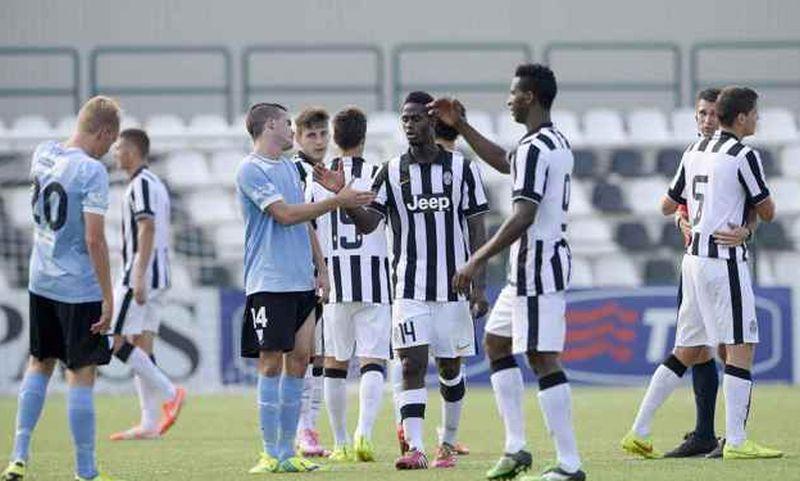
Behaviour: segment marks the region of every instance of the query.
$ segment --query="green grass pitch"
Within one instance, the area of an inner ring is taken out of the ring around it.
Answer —
[[[630,458],[620,451],[617,444],[629,427],[643,392],[643,388],[574,388],[574,417],[585,470],[591,480],[657,481],[710,480],[800,480],[800,387],[756,385],[748,432],[752,438],[786,453],[784,459],[757,461],[728,461],[699,459],[646,461]],[[254,480],[246,471],[258,460],[259,440],[254,391],[247,393],[190,397],[180,420],[164,440],[112,444],[106,439],[110,431],[130,427],[137,414],[135,397],[98,396],[98,459],[102,470],[127,481],[162,480],[174,481],[221,480]],[[472,387],[467,394],[460,437],[472,450],[472,454],[460,458],[456,469],[397,473],[392,466],[397,452],[388,391],[375,433],[379,459],[377,463],[336,465],[331,470],[303,475],[265,475],[275,477],[305,477],[336,480],[479,480],[498,457],[502,448],[502,428],[490,389]],[[32,481],[72,480],[72,452],[65,414],[64,396],[56,395],[50,398],[34,438],[28,479]],[[670,448],[693,426],[694,416],[693,400],[688,388],[677,391],[660,412],[654,425],[656,447],[663,450]],[[527,431],[536,471],[554,458],[552,445],[544,430],[534,390],[529,388],[526,399]],[[16,400],[10,396],[0,399],[0,457],[10,453]],[[431,390],[425,441],[430,455],[435,447],[435,427],[440,417],[439,392]],[[326,414],[322,412],[320,422],[324,442],[330,443]],[[719,399],[717,430],[722,433],[724,426],[722,403]],[[355,423],[356,414],[351,408],[349,418],[351,426]]]

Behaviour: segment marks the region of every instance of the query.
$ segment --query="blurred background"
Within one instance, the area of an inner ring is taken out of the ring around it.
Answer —
[[[747,0],[644,2],[634,0],[586,1],[312,1],[274,2],[185,0],[125,2],[31,0],[2,2],[0,24],[0,358],[14,360],[0,367],[0,392],[13,390],[27,350],[27,267],[31,241],[28,174],[31,149],[41,140],[68,136],[78,106],[93,94],[119,97],[125,110],[124,126],[144,126],[153,139],[151,166],[167,183],[173,196],[173,297],[161,333],[170,373],[200,387],[216,387],[249,379],[250,371],[236,356],[241,308],[243,226],[233,197],[235,167],[249,148],[241,114],[253,101],[279,101],[295,113],[307,105],[323,105],[333,111],[352,103],[368,111],[367,161],[382,162],[406,149],[397,118],[399,101],[410,89],[457,96],[466,104],[472,124],[509,149],[523,133],[505,111],[505,98],[515,65],[526,60],[550,64],[560,83],[552,118],[573,144],[576,160],[571,202],[572,285],[578,289],[570,301],[568,355],[575,378],[589,382],[639,383],[671,347],[681,238],[670,219],[661,217],[656,207],[686,145],[697,137],[692,103],[699,88],[737,84],[753,86],[761,94],[759,133],[747,142],[760,149],[768,182],[778,205],[778,221],[758,227],[753,263],[764,342],[756,368],[761,377],[787,382],[798,379],[800,338],[792,307],[800,264],[800,196],[796,194],[800,175],[800,3],[775,0],[752,2]],[[107,227],[115,274],[119,269],[121,198],[126,179],[109,164],[113,179]],[[493,210],[489,222],[493,230],[510,211],[508,179],[484,168]],[[491,267],[491,294],[503,284],[505,259],[497,257]],[[473,374],[481,380],[483,366],[477,358]]]

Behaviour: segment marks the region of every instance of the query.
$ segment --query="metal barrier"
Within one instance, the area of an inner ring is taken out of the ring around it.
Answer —
[[[225,109],[228,122],[232,121],[233,114],[232,99],[232,78],[231,55],[227,47],[217,46],[114,46],[94,48],[90,56],[90,89],[91,95],[96,95],[101,92],[112,95],[162,96],[215,95],[223,96],[225,100]],[[108,87],[98,85],[98,63],[101,56],[122,55],[143,55],[192,54],[208,54],[218,56],[224,60],[224,76],[225,80],[223,86],[139,86],[133,85]]]
[[[376,107],[381,110],[384,106],[384,56],[382,50],[376,46],[363,44],[342,44],[338,45],[252,45],[245,48],[241,57],[242,93],[242,110],[246,111],[250,103],[250,96],[255,93],[314,94],[324,93],[335,94],[374,94],[376,99]],[[368,54],[374,56],[375,74],[375,80],[373,84],[359,85],[332,85],[328,83],[316,85],[274,84],[267,85],[251,83],[250,79],[252,56],[259,54],[329,54],[329,55],[360,53]]]
[[[746,84],[756,88],[781,88],[786,89],[795,88],[800,89],[800,80],[753,80],[743,76],[732,79],[717,79],[704,81],[700,79],[700,71],[699,58],[701,53],[705,51],[711,51],[776,50],[794,50],[800,54],[800,41],[716,41],[699,43],[692,46],[690,56],[690,80],[691,86],[690,97],[703,86],[714,84],[715,85]],[[693,102],[692,97],[688,101]]]
[[[29,86],[18,88],[9,87],[5,88],[0,88],[0,97],[30,97],[45,96],[50,97],[71,96],[73,101],[73,110],[77,113],[80,106],[80,59],[77,49],[69,47],[0,47],[0,56],[13,57],[29,56],[33,57],[40,56],[62,56],[71,60],[72,66],[72,83],[71,87],[58,88],[42,87],[29,87]]]
[[[672,66],[673,82],[652,82],[638,81],[622,82],[617,81],[601,82],[592,81],[578,82],[559,82],[559,90],[579,90],[587,92],[597,91],[602,92],[654,92],[671,91],[674,97],[675,106],[679,106],[681,102],[682,61],[680,48],[676,44],[660,42],[647,43],[629,42],[558,42],[547,45],[544,52],[544,62],[549,65],[553,62],[553,55],[560,51],[601,51],[650,52],[669,52],[672,56]]]
[[[456,90],[462,92],[506,92],[509,86],[508,82],[499,83],[481,82],[476,83],[464,82],[429,83],[415,83],[403,84],[401,58],[404,54],[442,52],[513,52],[521,53],[524,61],[528,62],[532,61],[533,55],[529,45],[522,43],[409,43],[396,46],[392,52],[392,67],[393,71],[392,92],[393,105],[397,105],[400,101],[400,95],[404,89],[413,90]]]

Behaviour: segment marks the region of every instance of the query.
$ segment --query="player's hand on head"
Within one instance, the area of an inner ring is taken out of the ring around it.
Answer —
[[[95,323],[90,326],[90,331],[94,334],[102,334],[107,332],[110,328],[113,309],[113,300],[103,300],[101,306],[101,312],[100,319]]]
[[[459,121],[463,120],[465,110],[462,104],[453,98],[447,97],[442,97],[435,100],[427,105],[429,113],[444,123],[451,126],[455,126]]]
[[[327,169],[322,163],[315,164],[313,168],[313,176],[314,180],[328,190],[335,193],[339,192],[345,186],[344,167],[341,161],[335,170]]]

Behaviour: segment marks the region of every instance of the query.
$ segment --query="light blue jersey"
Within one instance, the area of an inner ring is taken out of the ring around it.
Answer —
[[[31,168],[34,239],[30,262],[29,290],[38,295],[57,301],[68,303],[79,303],[101,301],[103,296],[86,246],[84,212],[104,215],[108,206],[109,183],[107,170],[101,163],[78,148],[66,148],[56,141],[42,143],[35,151]]]
[[[301,223],[291,226],[281,225],[266,210],[268,206],[281,199],[288,204],[301,204],[305,202],[298,171],[293,163],[286,156],[273,160],[254,153],[247,156],[238,167],[236,176],[237,194],[245,221],[245,289],[247,295],[259,292],[292,292],[314,290],[314,271],[308,223]]]

